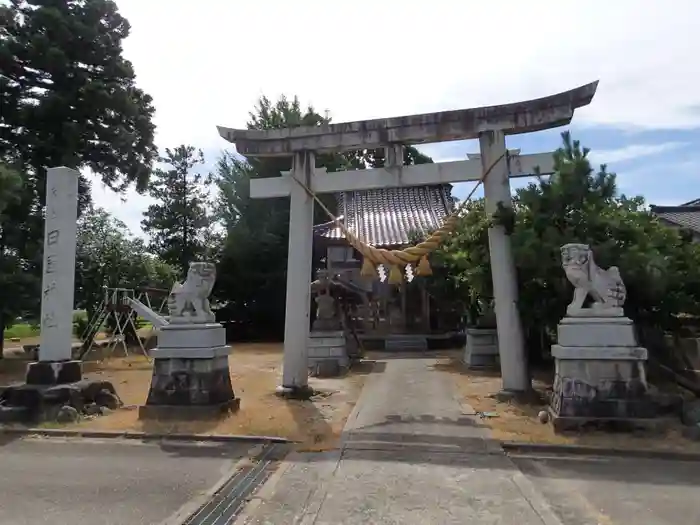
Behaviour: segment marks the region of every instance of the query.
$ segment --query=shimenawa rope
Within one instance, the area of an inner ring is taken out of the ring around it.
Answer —
[[[355,235],[329,210],[315,193],[303,182],[292,175],[293,179],[308,193],[336,225],[340,228],[349,244],[355,248],[363,257],[361,275],[368,277],[377,277],[377,265],[390,266],[389,283],[398,284],[402,282],[403,278],[402,268],[409,264],[419,263],[416,268],[417,274],[423,276],[433,274],[428,259],[428,255],[435,250],[454,229],[458,221],[459,215],[476,190],[485,180],[498,163],[508,155],[507,149],[484,172],[482,176],[466,198],[445,220],[444,224],[423,241],[416,245],[399,250],[388,250],[374,247],[365,243]]]

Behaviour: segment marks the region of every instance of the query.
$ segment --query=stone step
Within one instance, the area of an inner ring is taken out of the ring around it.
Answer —
[[[385,351],[424,351],[428,350],[427,338],[420,336],[390,336],[385,339]]]

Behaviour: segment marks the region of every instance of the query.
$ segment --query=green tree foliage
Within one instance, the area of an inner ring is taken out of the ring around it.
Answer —
[[[238,335],[242,337],[267,337],[276,338],[282,335],[284,326],[289,217],[289,199],[249,199],[250,179],[276,176],[292,167],[292,158],[242,158],[228,151],[219,160],[215,169],[215,176],[219,191],[217,213],[225,226],[227,233],[221,258],[215,295],[225,307],[222,312],[227,319],[235,321],[241,331]],[[318,126],[332,122],[328,115],[321,116],[312,107],[302,108],[298,99],[280,98],[275,104],[263,96],[250,115],[249,129],[272,129],[302,126]],[[331,172],[384,166],[384,149],[319,155],[315,164]],[[404,160],[406,164],[418,164],[433,161],[413,148],[406,148]],[[321,200],[335,214],[336,208],[334,195],[320,195]],[[315,206],[315,224],[330,220],[320,206]],[[314,267],[319,267],[321,254],[316,251]]]
[[[218,212],[227,232],[222,252],[215,291],[216,298],[224,306],[221,316],[247,331],[236,335],[241,337],[260,338],[277,338],[283,333],[286,284],[287,249],[289,220],[289,199],[249,199],[250,179],[278,176],[281,171],[291,170],[292,158],[255,158],[243,159],[228,151],[218,161],[214,173],[219,190]],[[318,125],[330,121],[310,108],[303,109],[298,100],[281,99],[275,104],[263,96],[250,116],[249,129],[271,129],[304,125]],[[316,164],[325,162],[333,169],[331,156],[322,156]],[[334,207],[333,202],[327,199],[328,205]]]
[[[208,186],[212,179],[197,172],[194,168],[204,163],[203,153],[190,146],[181,145],[173,150],[166,148],[166,156],[158,160],[169,166],[169,169],[157,169],[153,172],[149,186],[149,194],[156,202],[145,211],[142,226],[145,232],[151,236],[150,250],[165,261],[179,268],[181,275],[185,277],[190,262],[201,259],[207,252],[207,245],[215,241],[209,238],[214,216],[209,209],[208,203],[209,199]]]
[[[20,199],[20,194],[22,187],[22,183],[21,174],[2,163],[0,163],[0,229],[4,223],[2,217],[5,210],[10,204],[15,203]]]
[[[38,313],[46,178],[46,166],[68,166],[78,169],[89,168],[110,187],[121,191],[134,182],[140,191],[145,188],[156,151],[153,141],[154,127],[151,121],[154,110],[150,96],[136,87],[133,66],[122,57],[122,42],[129,34],[129,23],[119,14],[115,2],[105,0],[11,0],[0,5],[0,161],[13,166],[23,175],[20,195],[5,206],[2,219],[0,282],[12,284],[0,294],[0,312],[8,313],[0,324],[0,331],[18,309],[30,308],[29,315]],[[89,201],[89,182],[81,176],[80,185],[80,210],[85,209]]]
[[[101,208],[91,208],[79,219],[76,258],[76,308],[86,310],[88,319],[92,319],[104,298],[104,286],[112,288],[134,288],[147,287],[169,290],[177,278],[176,268],[147,253],[146,246],[142,239],[132,237],[126,225]]]
[[[38,291],[38,283],[35,277],[36,273],[27,272],[31,267],[31,261],[24,260],[21,253],[15,247],[12,237],[14,230],[11,225],[12,218],[8,211],[21,200],[23,187],[21,174],[7,165],[0,163],[0,291],[0,355],[2,359],[3,349],[4,329],[12,325],[18,316],[23,315],[32,310],[32,304],[28,303],[29,291]]]
[[[573,289],[561,267],[560,247],[566,243],[581,242],[589,244],[599,267],[618,266],[628,291],[625,311],[639,326],[670,330],[677,326],[679,313],[700,315],[700,247],[684,232],[664,226],[645,207],[642,197],[629,198],[617,193],[614,174],[608,173],[605,166],[594,172],[587,157],[588,151],[564,132],[562,146],[555,154],[555,173],[547,179],[543,177],[516,192],[512,217],[505,213],[487,216],[482,199],[469,203],[454,235],[436,255],[437,279],[433,280],[440,292],[462,300],[464,310],[475,320],[488,308],[493,296],[488,246],[488,227],[494,223],[513,225],[511,236],[520,289],[519,307],[531,352],[535,355],[547,350],[554,338],[557,324],[565,314],[567,304],[571,301]]]
[[[141,190],[145,188],[156,151],[153,141],[154,126],[151,121],[154,110],[151,97],[136,87],[133,66],[122,57],[122,42],[130,32],[129,22],[119,14],[115,2],[107,0],[12,0],[9,5],[0,6],[0,88],[0,105],[3,109],[3,120],[0,126],[0,158],[10,157],[34,169],[41,183],[43,166],[90,167],[110,187],[121,190],[134,181]]]

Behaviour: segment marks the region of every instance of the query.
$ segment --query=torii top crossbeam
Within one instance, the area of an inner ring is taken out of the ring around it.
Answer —
[[[588,105],[592,100],[599,85],[597,81],[567,91],[537,99],[507,104],[392,118],[379,119],[312,126],[265,130],[246,130],[218,127],[219,134],[228,141],[236,144],[237,150],[241,155],[254,157],[289,156],[298,151],[326,152],[379,147],[394,144],[408,145],[478,138],[480,133],[493,130],[502,130],[506,134],[518,134],[538,131],[568,124],[573,117],[575,109]]]

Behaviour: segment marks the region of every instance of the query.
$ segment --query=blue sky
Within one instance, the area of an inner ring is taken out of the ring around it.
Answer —
[[[161,149],[187,143],[203,149],[211,165],[222,149],[231,146],[218,136],[216,126],[245,127],[247,116],[261,94],[275,100],[279,95],[298,96],[303,104],[312,104],[320,112],[328,109],[336,122],[396,116],[499,104],[542,97],[597,80],[601,81],[592,104],[577,111],[569,130],[591,151],[594,162],[606,162],[617,175],[621,192],[643,196],[652,204],[678,204],[700,197],[700,35],[696,26],[700,16],[700,2],[689,0],[589,0],[585,4],[555,0],[502,0],[478,3],[449,0],[355,0],[351,3],[320,0],[242,2],[171,0],[166,4],[136,0],[115,0],[133,28],[124,45],[124,55],[134,64],[138,85],[153,96],[156,109],[157,143]],[[93,200],[126,222],[133,232],[140,235],[141,215],[151,201],[130,191],[121,200],[95,183]],[[508,137],[508,146],[530,153],[551,151],[559,146],[561,129]],[[476,142],[457,142],[423,147],[436,161],[461,159],[479,150]],[[513,181],[513,187],[527,183],[523,179]],[[458,186],[457,197],[469,190]]]
[[[632,130],[607,126],[577,126],[575,122],[570,126],[524,135],[508,136],[507,143],[509,148],[520,148],[523,154],[551,151],[561,145],[561,132],[568,129],[582,145],[591,149],[590,157],[595,167],[603,163],[608,164],[608,171],[616,172],[619,192],[629,196],[643,195],[649,204],[664,205],[677,205],[700,197],[700,130]],[[478,144],[475,140],[426,147],[424,152],[447,158],[458,158],[463,151],[478,152]],[[464,197],[471,189],[471,184],[461,184],[454,189],[457,197]],[[515,179],[510,181],[513,189],[526,185],[529,179]],[[474,195],[481,196],[481,191]]]

